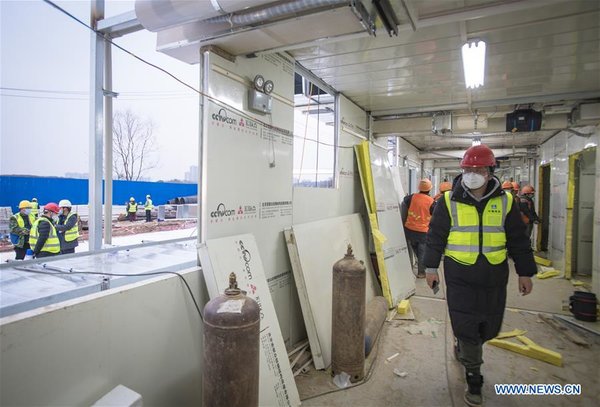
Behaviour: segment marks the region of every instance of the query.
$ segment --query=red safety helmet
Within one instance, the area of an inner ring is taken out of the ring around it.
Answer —
[[[507,190],[513,190],[513,184],[509,181],[504,181],[502,184],[502,189]]]
[[[439,187],[439,191],[441,192],[444,192],[452,190],[452,183],[447,181],[440,183]]]
[[[535,193],[535,189],[530,185],[526,185],[522,188],[521,193],[524,194],[531,194]]]
[[[54,212],[52,213],[58,214],[60,211],[59,207],[56,203],[52,202],[51,202],[44,205],[44,210],[47,211]]]
[[[512,184],[513,190],[518,192],[520,188],[519,184],[518,183],[513,181]]]
[[[496,167],[496,160],[494,155],[492,151],[487,145],[482,144],[480,145],[473,146],[467,149],[460,164],[460,168],[481,167]]]

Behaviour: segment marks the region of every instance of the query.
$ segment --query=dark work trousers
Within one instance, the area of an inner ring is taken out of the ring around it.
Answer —
[[[25,243],[23,248],[20,248],[15,246],[14,248],[16,255],[15,259],[18,260],[23,260],[26,254],[26,251],[31,248],[30,247],[29,243]]]
[[[128,212],[127,218],[128,216],[129,221],[134,222],[132,221],[136,221],[136,212]]]
[[[480,367],[483,362],[482,357],[482,344],[481,342],[474,344],[458,339],[458,356],[459,360],[463,365],[468,372],[472,372],[480,375]]]
[[[425,274],[425,267],[423,263],[423,257],[425,252],[426,242],[426,233],[413,231],[405,228],[405,233],[408,241],[412,248],[415,255],[417,259],[418,269],[418,274]]]
[[[526,226],[526,228],[527,236],[531,239],[533,229],[534,225],[534,223],[528,223]]]
[[[151,222],[151,210],[145,210],[146,220],[146,222]]]
[[[61,254],[68,254],[75,253],[75,248],[70,248],[72,249],[61,249]]]

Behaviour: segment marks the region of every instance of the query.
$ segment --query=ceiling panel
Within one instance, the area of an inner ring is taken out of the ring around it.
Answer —
[[[502,100],[506,106],[513,100],[534,99],[546,100],[560,94],[583,92],[600,97],[600,1],[590,0],[561,1],[515,0],[502,2],[485,0],[405,0],[418,16],[414,33],[407,23],[408,18],[403,9],[395,8],[403,24],[399,28],[399,36],[391,38],[382,33],[378,36],[311,46],[290,52],[301,64],[363,108],[375,115],[392,114],[395,109],[404,113],[430,106],[453,105],[465,109],[469,102],[483,104],[488,101]],[[465,89],[460,49],[466,38],[482,38],[488,45],[487,52],[485,86],[469,92]],[[430,143],[443,148],[445,143],[470,146],[470,139],[440,139],[425,132],[407,140],[425,150]],[[487,141],[503,145],[507,144],[530,145],[544,140],[548,135],[541,132],[515,139],[511,135],[501,134]],[[462,21],[454,16],[462,15],[473,7],[480,7],[481,12]],[[512,8],[519,7],[523,10],[506,12]]]

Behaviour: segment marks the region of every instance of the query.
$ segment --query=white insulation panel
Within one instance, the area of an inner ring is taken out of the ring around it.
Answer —
[[[358,213],[319,221],[296,225],[285,231],[294,276],[298,290],[314,363],[317,369],[326,369],[331,363],[332,301],[332,268],[334,263],[344,257],[348,244],[352,245],[353,252],[356,259],[364,262],[366,269],[366,301],[371,300],[374,296],[381,295],[381,290],[374,274],[368,249],[365,227]]]

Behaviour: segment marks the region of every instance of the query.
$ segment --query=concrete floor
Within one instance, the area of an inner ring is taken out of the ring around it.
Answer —
[[[312,371],[296,378],[303,406],[462,406],[465,384],[463,367],[454,359],[452,352],[453,338],[442,289],[435,297],[422,279],[417,281],[417,294],[410,300],[415,316],[415,321],[393,320],[385,323],[378,344],[367,361],[367,380],[358,386],[342,390],[333,385],[327,371]],[[484,364],[481,369],[485,379],[483,390],[485,406],[600,406],[600,337],[583,331],[577,331],[593,345],[589,348],[583,348],[567,340],[528,310],[562,313],[562,301],[568,299],[574,290],[569,281],[562,279],[534,280],[534,290],[531,295],[523,297],[516,290],[516,275],[512,272],[503,329],[507,331],[517,328],[527,330],[526,336],[542,346],[561,353],[563,358],[563,367],[556,366],[489,345],[484,345]],[[582,396],[495,396],[494,384],[521,384],[582,384]],[[394,375],[394,369],[408,373],[404,378]],[[600,322],[588,326],[600,332]],[[385,359],[396,353],[400,355],[389,362]]]

